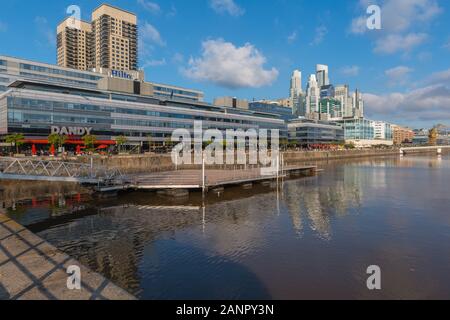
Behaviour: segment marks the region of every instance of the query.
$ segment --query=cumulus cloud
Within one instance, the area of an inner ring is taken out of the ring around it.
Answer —
[[[393,54],[402,51],[410,51],[424,43],[428,36],[420,29],[443,11],[437,0],[382,0],[378,2],[381,7],[382,30],[375,32],[376,37],[374,51],[381,54]],[[359,35],[370,32],[365,25],[368,17],[366,10],[369,5],[374,4],[367,0],[359,0],[359,9],[363,11],[363,14],[353,19],[350,28],[351,33]]]
[[[368,93],[364,94],[366,110],[369,117],[374,117],[387,118],[395,120],[416,121],[422,121],[435,122],[450,121],[450,69],[434,73],[428,78],[423,86],[403,93],[397,92],[384,95],[377,95]]]
[[[161,12],[161,8],[159,4],[158,3],[144,0],[138,0],[138,4],[139,4],[145,9],[151,13],[154,14],[158,14]]]
[[[399,67],[392,68],[385,71],[385,74],[388,79],[389,83],[389,85],[393,86],[394,85],[403,85],[407,83],[409,78],[409,74],[414,71],[413,69],[405,66],[397,66]]]
[[[263,69],[266,63],[266,59],[253,45],[248,43],[241,47],[237,47],[232,43],[226,42],[222,39],[204,41],[202,45],[202,56],[198,58],[191,58],[188,67],[182,70],[183,74],[187,77],[194,80],[211,82],[217,85],[232,89],[244,88],[246,87],[257,88],[272,84],[277,78],[279,73],[276,68],[268,69]]]
[[[341,73],[342,74],[346,76],[358,76],[360,71],[360,67],[355,65],[353,66],[348,66],[342,67],[340,71]]]
[[[424,33],[411,33],[404,36],[403,35],[393,34],[380,38],[376,41],[374,51],[381,54],[392,54],[398,52],[408,52],[424,43],[427,39],[428,35]]]
[[[234,0],[210,0],[210,5],[212,9],[218,13],[222,14],[226,13],[230,15],[235,17],[243,15],[245,12],[245,10],[235,3]]]
[[[140,29],[140,35],[142,39],[146,42],[151,44],[155,44],[161,46],[165,46],[166,42],[162,39],[162,37],[160,33],[154,26],[147,22],[145,22],[143,26]]]

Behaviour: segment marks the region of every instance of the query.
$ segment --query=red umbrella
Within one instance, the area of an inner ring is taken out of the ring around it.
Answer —
[[[77,145],[76,149],[76,153],[77,155],[81,154],[81,146],[79,145]]]
[[[37,152],[35,144],[33,144],[32,147],[32,155],[35,156],[37,155]]]
[[[50,150],[50,154],[53,156],[55,156],[55,148],[53,144],[52,143]]]
[[[108,145],[101,145],[96,149],[107,149],[108,147]]]

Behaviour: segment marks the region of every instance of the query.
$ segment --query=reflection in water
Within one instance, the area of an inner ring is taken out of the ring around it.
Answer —
[[[227,189],[220,195],[212,194],[203,201],[200,194],[191,194],[189,198],[178,201],[161,197],[154,193],[141,192],[126,194],[118,198],[93,202],[85,198],[79,203],[66,200],[57,202],[55,207],[76,208],[61,214],[48,214],[55,211],[49,204],[17,207],[10,215],[84,264],[108,277],[140,298],[151,299],[223,299],[380,298],[450,298],[450,256],[450,222],[448,189],[450,157],[444,154],[442,157],[414,156],[387,158],[349,162],[318,163],[325,171],[318,176],[287,180],[282,187],[255,185],[251,191],[240,188]],[[383,273],[383,290],[379,292],[368,291],[366,287],[366,268],[373,264],[380,265]]]

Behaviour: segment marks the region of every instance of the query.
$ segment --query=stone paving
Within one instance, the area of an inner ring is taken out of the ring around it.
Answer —
[[[78,262],[54,247],[42,239],[0,212],[0,300],[124,300],[134,300],[134,297],[105,278],[83,266]],[[69,266],[79,266],[81,270],[81,290],[68,290],[67,283],[69,275],[66,271]]]

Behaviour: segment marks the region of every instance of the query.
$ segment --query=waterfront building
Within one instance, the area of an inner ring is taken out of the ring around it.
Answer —
[[[153,96],[165,99],[176,99],[194,101],[204,101],[204,93],[201,91],[189,89],[168,85],[145,81],[145,75],[143,71],[116,71],[102,68],[101,72],[82,71],[58,66],[50,64],[21,59],[0,55],[0,93],[6,91],[7,85],[17,80],[32,80],[54,84],[80,87],[90,89],[97,89],[99,81],[103,79],[108,78],[131,80],[153,85]]]
[[[116,88],[128,87],[122,83],[112,85],[117,90],[89,89],[70,85],[54,84],[24,80],[17,80],[9,86],[7,91],[0,95],[0,137],[14,133],[24,133],[26,144],[48,145],[47,137],[54,132],[62,132],[69,135],[67,145],[82,145],[81,136],[88,133],[97,136],[97,144],[106,145],[113,145],[117,136],[125,136],[128,140],[127,144],[143,147],[151,144],[163,144],[171,137],[173,130],[180,128],[193,131],[194,121],[202,121],[204,129],[218,129],[224,131],[228,129],[279,129],[281,138],[287,138],[287,127],[284,121],[277,116],[244,110],[216,107],[210,104],[194,101],[163,99],[148,95],[120,92]],[[134,84],[133,80],[123,80]]]
[[[259,101],[251,102],[249,105],[249,110],[257,112],[269,114],[278,116],[280,118],[286,121],[296,118],[296,117],[293,113],[291,108],[289,108],[282,106],[278,103],[273,101],[266,101],[262,100],[264,101]]]
[[[235,97],[219,97],[214,99],[213,105],[215,106],[228,108],[241,109],[248,110],[249,108],[249,103],[248,101],[243,99],[239,99]]]
[[[372,126],[373,124],[374,130],[374,139],[379,140],[393,140],[393,132],[392,125],[388,123],[381,121],[373,121]]]
[[[86,70],[91,70],[95,67],[94,62],[94,56],[95,52],[94,47],[94,35],[92,32],[92,27],[90,23],[72,18],[67,18],[58,25],[57,30],[57,62],[59,66],[74,69],[88,71]]]
[[[394,145],[400,145],[406,143],[412,143],[415,135],[414,131],[412,129],[403,127],[397,125],[393,125],[393,139]]]
[[[376,145],[393,145],[393,141],[392,138],[388,139],[376,139],[375,136],[374,121],[368,119],[362,118],[354,117],[352,118],[344,118],[335,122],[339,123],[343,127],[344,131],[345,139],[347,143],[351,143],[358,147],[370,147]]]
[[[319,144],[343,144],[345,140],[343,127],[333,122],[317,121],[305,119],[296,119],[288,122],[289,142],[301,146],[306,147]]]
[[[317,64],[316,67],[316,77],[319,89],[324,86],[326,86],[330,84],[329,75],[329,69],[327,65]]]

